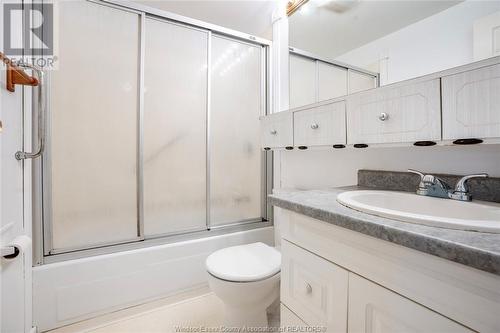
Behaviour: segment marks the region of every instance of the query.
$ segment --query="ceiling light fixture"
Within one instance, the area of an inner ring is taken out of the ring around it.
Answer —
[[[287,6],[287,15],[289,16],[291,15],[299,9],[300,7],[308,2],[308,0],[289,0]]]

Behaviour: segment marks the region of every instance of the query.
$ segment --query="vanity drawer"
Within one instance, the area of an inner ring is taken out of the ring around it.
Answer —
[[[264,149],[273,148],[280,148],[293,147],[293,114],[290,112],[280,112],[268,116],[262,117],[260,121],[261,125],[261,145]]]
[[[346,134],[345,101],[322,105],[299,111],[294,113],[294,142],[295,146],[341,145],[346,145]]]
[[[283,240],[282,248],[281,301],[307,324],[311,326],[325,326],[328,332],[346,332],[347,325],[348,272],[340,267],[288,242]]]
[[[404,143],[408,142],[413,143],[419,141],[437,141],[441,139],[440,79],[422,82],[383,87],[355,94],[347,97],[347,122],[348,144]]]

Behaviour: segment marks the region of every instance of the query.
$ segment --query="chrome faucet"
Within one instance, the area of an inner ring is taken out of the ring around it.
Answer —
[[[485,178],[489,176],[485,173],[468,175],[461,178],[457,183],[454,190],[451,190],[450,186],[441,179],[433,175],[423,173],[416,170],[408,169],[408,172],[418,174],[421,178],[415,194],[434,197],[445,198],[462,201],[471,201],[472,197],[468,189],[467,181],[472,178]]]

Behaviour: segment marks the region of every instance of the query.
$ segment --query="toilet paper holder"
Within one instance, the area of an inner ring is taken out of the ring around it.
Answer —
[[[15,246],[11,246],[13,245],[9,246],[4,246],[0,248],[0,256],[7,259],[12,259],[18,256],[20,252],[18,248]]]

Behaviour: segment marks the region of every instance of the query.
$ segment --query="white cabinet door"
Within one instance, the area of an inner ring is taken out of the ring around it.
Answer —
[[[349,91],[349,95],[354,93],[371,89],[376,88],[377,84],[376,78],[372,76],[359,72],[352,70],[348,70],[348,76],[349,84],[348,82]]]
[[[293,114],[290,112],[281,112],[270,115],[261,118],[261,145],[264,149],[293,147]]]
[[[472,138],[487,138],[500,137],[500,65],[495,65],[442,78],[443,106],[443,139],[448,140]]]
[[[299,146],[335,145],[345,145],[346,141],[345,108],[345,101],[333,103],[314,107],[294,113],[294,145]]]
[[[404,297],[367,280],[353,273],[349,273],[349,300],[348,321],[349,333],[388,333],[393,332],[397,333],[402,332],[408,333],[415,332],[441,332],[439,333],[451,332],[455,333],[462,332],[472,332],[472,331],[445,317]]]
[[[294,108],[314,103],[317,101],[316,90],[316,61],[305,57],[291,54],[289,61],[289,96],[290,108]]]
[[[440,83],[439,79],[405,85],[389,86],[359,93],[347,97],[347,122],[348,144],[391,143],[425,141],[436,141],[441,139],[440,90]]]
[[[326,100],[342,96],[347,95],[347,70],[344,68],[319,61],[318,62],[318,101]]]
[[[294,245],[284,239],[282,245],[281,301],[307,324],[311,326],[324,326],[327,332],[347,332],[347,304],[348,272],[338,266]]]

